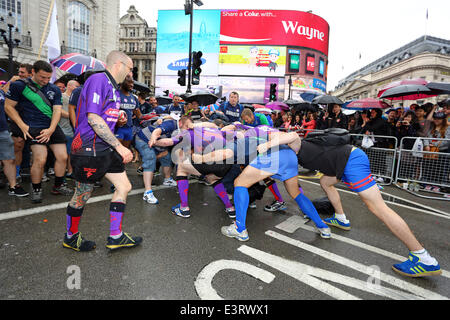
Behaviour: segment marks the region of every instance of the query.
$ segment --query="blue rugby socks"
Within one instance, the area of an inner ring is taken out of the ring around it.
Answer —
[[[234,201],[236,212],[236,218],[237,232],[241,232],[247,229],[246,228],[245,224],[247,211],[249,204],[249,196],[248,189],[244,187],[235,187],[234,194]]]
[[[327,226],[320,217],[316,209],[311,201],[302,193],[300,193],[295,200],[302,211],[304,213],[315,223],[318,228],[327,228]]]

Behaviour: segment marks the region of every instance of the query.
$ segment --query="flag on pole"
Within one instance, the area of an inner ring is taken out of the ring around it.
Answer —
[[[53,8],[52,14],[50,22],[50,28],[48,36],[46,41],[45,44],[48,48],[48,57],[49,61],[50,61],[59,57],[61,53],[60,45],[58,28],[57,21],[57,12],[56,3],[54,3]]]

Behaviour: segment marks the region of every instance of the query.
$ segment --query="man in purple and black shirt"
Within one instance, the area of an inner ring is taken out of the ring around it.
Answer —
[[[71,149],[73,173],[76,183],[75,193],[67,208],[67,231],[64,238],[63,247],[78,251],[89,251],[95,249],[96,245],[93,241],[83,240],[78,230],[79,223],[86,203],[92,194],[94,183],[104,177],[114,185],[115,189],[110,206],[110,235],[107,239],[106,247],[112,250],[127,247],[138,246],[142,241],[142,237],[132,237],[122,231],[122,222],[128,194],[132,187],[126,173],[124,164],[129,163],[133,156],[130,150],[122,145],[114,134],[120,107],[120,96],[118,83],[124,81],[127,76],[132,74],[133,62],[127,55],[119,51],[112,51],[106,59],[107,69],[103,72],[92,75],[85,83],[76,108],[75,127],[75,134]]]

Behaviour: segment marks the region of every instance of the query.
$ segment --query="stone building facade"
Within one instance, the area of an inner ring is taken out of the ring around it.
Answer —
[[[120,11],[120,0],[56,0],[58,28],[62,54],[67,53],[78,52],[88,55],[94,56],[103,61],[109,52],[118,48],[119,44],[118,39]],[[16,25],[20,26],[22,41],[19,47],[13,50],[15,64],[26,63],[32,63],[38,59],[40,46],[52,0],[0,0],[0,16],[12,12],[16,20]],[[8,47],[0,45],[0,66],[6,70]],[[47,48],[43,46],[40,58],[47,60]],[[44,42],[48,35],[44,34]]]
[[[378,93],[379,89],[391,82],[405,79],[422,78],[429,82],[450,82],[450,40],[446,40],[428,36],[424,36],[388,54],[355,72],[339,82],[335,89],[331,94],[338,97],[344,101],[367,98],[376,98]],[[430,102],[436,103],[446,97],[439,96],[421,101],[419,103]],[[413,103],[412,101],[394,101],[393,106],[405,105]]]
[[[157,29],[154,27],[149,27],[145,19],[139,16],[138,12],[133,4],[128,10],[126,15],[125,15],[120,18],[120,26],[119,49],[124,52],[132,58],[137,72],[137,81],[144,83],[149,86],[152,93],[154,93],[156,60],[156,47]]]

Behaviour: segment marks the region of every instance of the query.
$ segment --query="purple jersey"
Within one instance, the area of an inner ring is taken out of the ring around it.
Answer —
[[[207,148],[209,152],[214,150],[226,148],[226,141],[221,131],[217,129],[211,128],[195,128],[191,130],[183,130],[177,135],[171,138],[175,145],[182,143],[186,146],[190,146],[191,150],[193,148],[195,153],[201,153]]]
[[[107,72],[92,75],[85,83],[78,102],[76,113],[76,117],[75,136],[72,145],[71,154],[95,156],[100,152],[107,150],[112,147],[108,143],[104,142],[94,131],[88,122],[88,113],[98,114],[103,119],[113,133],[118,119],[120,104],[120,93],[117,85],[112,76]]]
[[[279,132],[280,131],[272,127],[266,125],[262,125],[255,127],[253,127],[241,124],[236,124],[236,129],[243,130],[244,130],[244,138],[251,138],[256,137],[268,140],[268,135],[271,133]],[[227,140],[230,139],[230,133],[233,138],[236,139],[237,135],[235,131],[230,132],[226,131],[223,131],[223,135],[225,136]]]

